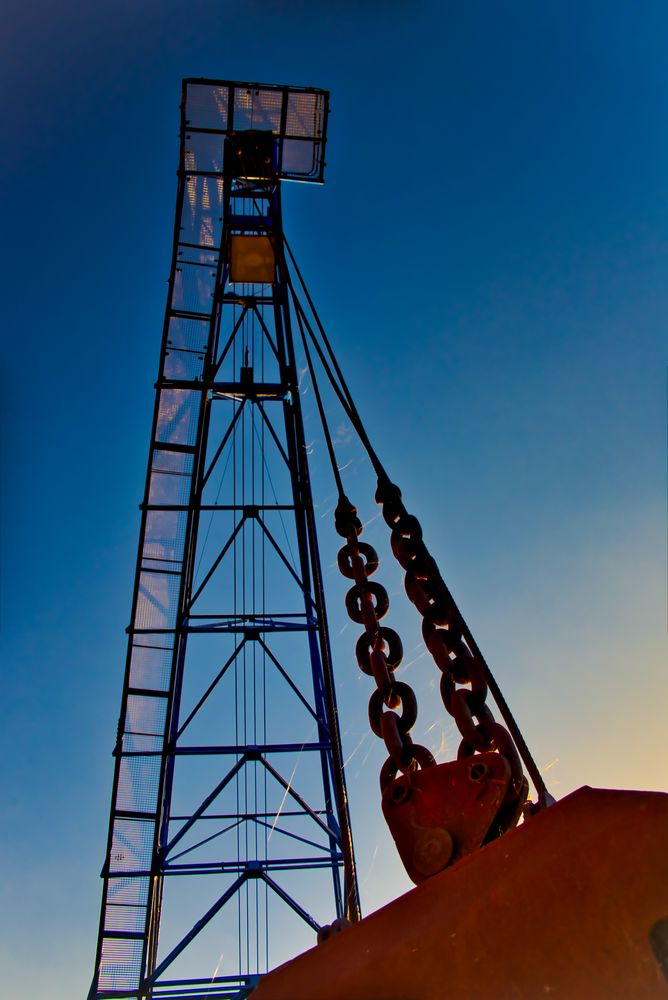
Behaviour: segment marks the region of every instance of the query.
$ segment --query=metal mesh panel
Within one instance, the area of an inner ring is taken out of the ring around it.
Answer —
[[[201,320],[174,316],[170,318],[167,341],[168,348],[177,348],[202,353],[206,350],[209,334],[209,319]]]
[[[110,878],[107,885],[107,904],[134,906],[146,906],[150,881],[149,876],[130,878],[121,876]]]
[[[279,131],[280,127],[283,94],[281,91],[259,88],[236,88],[234,99],[234,129],[257,129]]]
[[[119,781],[116,804],[117,811],[127,811],[155,813],[157,806],[157,798],[160,767],[160,757],[130,757],[121,759],[120,764]]]
[[[149,490],[149,504],[181,505],[189,503],[192,476],[193,456],[187,453],[175,452],[164,449],[154,449],[153,459]]]
[[[285,139],[283,145],[283,171],[287,174],[314,176],[318,173],[320,166],[321,144],[299,139]]]
[[[215,269],[194,263],[182,262],[176,270],[172,300],[172,308],[186,311],[210,314],[213,302],[213,292],[215,284],[216,273]]]
[[[166,697],[159,695],[154,696],[143,694],[128,694],[125,724],[125,732],[129,733],[149,735],[159,735],[163,733],[166,714]]]
[[[191,485],[191,475],[186,473],[170,472],[159,469],[152,471],[149,490],[149,504],[178,505],[188,504]]]
[[[168,349],[165,354],[164,367],[164,377],[170,379],[186,381],[201,381],[204,367],[204,353],[197,353],[175,349]]]
[[[167,564],[165,568],[178,569],[178,565],[168,565],[180,563],[182,559],[187,519],[187,513],[182,511],[157,510],[148,512],[146,519],[142,554],[144,562],[150,560]]]
[[[193,445],[196,438],[201,392],[184,389],[163,389],[160,394],[158,421],[156,432],[156,440],[160,442]]]
[[[217,266],[218,254],[216,250],[209,250],[201,249],[189,246],[181,246],[178,252],[178,267],[182,264],[196,264],[215,272]],[[215,182],[208,179],[207,188],[207,192],[211,189],[212,185],[216,185],[215,191],[220,188],[217,197],[222,204],[223,190],[223,179],[216,179]]]
[[[316,138],[321,137],[324,123],[324,95],[320,93],[312,93],[290,92],[288,96],[288,103],[286,129],[286,136],[303,136]]]
[[[222,179],[190,176],[187,180],[181,220],[181,242],[217,249],[220,245],[222,222],[220,217],[222,213],[221,192]],[[197,170],[194,154],[186,156],[186,170]]]
[[[190,83],[187,88],[187,124],[200,128],[227,129],[228,111],[229,87],[225,86],[220,86],[205,84]]]
[[[141,645],[137,641],[132,648],[130,672],[130,686],[135,687],[162,690],[168,689],[173,651],[171,647],[167,648],[155,648]]]
[[[146,913],[144,906],[138,905],[108,905],[105,909],[105,931],[122,931],[132,933],[143,933]]]
[[[199,133],[193,133],[188,135],[186,143],[186,157],[187,169],[196,172],[202,172],[222,174],[223,166],[224,136],[219,134]]]
[[[110,857],[110,873],[149,871],[151,863],[154,825],[152,820],[144,820],[125,818],[117,818],[114,822],[112,837],[112,845]]]
[[[201,381],[209,333],[209,319],[186,319],[181,316],[172,316],[169,323],[163,373],[164,377],[196,382]],[[207,281],[186,301],[185,290],[179,302],[174,300],[173,307],[189,312],[203,313],[211,309],[213,302],[212,294],[214,283],[207,270],[205,274]],[[204,268],[198,266],[195,271],[204,272]],[[192,285],[193,278],[187,278]]]
[[[104,990],[127,990],[136,989],[139,984],[141,955],[143,940],[106,938],[103,942],[100,968],[99,983],[100,988]]]
[[[149,734],[125,733],[122,738],[122,753],[141,753],[145,754],[152,753],[159,753],[162,751],[164,740],[163,734]]]
[[[147,571],[142,571],[139,580],[139,589],[135,619],[135,627],[145,629],[170,629],[174,627],[176,620],[181,579],[179,574],[175,575],[163,572]]]

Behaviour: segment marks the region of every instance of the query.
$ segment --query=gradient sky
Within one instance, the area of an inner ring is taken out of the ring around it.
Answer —
[[[504,690],[555,796],[585,785],[666,790],[666,328],[668,317],[668,9],[664,2],[500,2],[301,2],[297,0],[156,0],[53,4],[3,0],[2,56],[4,341],[2,535],[3,760],[0,895],[0,996],[84,997],[92,973],[125,642],[173,225],[181,77],[195,76],[319,86],[333,91],[325,188],[292,186],[286,194],[286,229],[379,454],[424,525],[426,540]],[[382,747],[366,730],[367,682],[354,665],[340,579],[331,567],[336,541],[328,512],[333,492],[315,421],[310,423],[345,747],[365,911],[407,889],[376,799]],[[421,702],[416,735],[448,757],[458,741],[435,693],[436,667],[424,656],[405,671]],[[349,492],[367,521],[376,515],[368,474],[336,415]],[[390,588],[394,620],[409,650],[418,643],[417,615],[401,597],[400,577],[387,557],[379,575]],[[377,519],[368,528],[386,556],[388,545]]]

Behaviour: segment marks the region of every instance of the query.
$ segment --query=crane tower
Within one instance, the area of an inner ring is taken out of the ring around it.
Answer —
[[[265,969],[313,943],[313,931],[336,918],[358,919],[359,905],[340,745],[331,659],[293,343],[293,313],[281,218],[281,184],[287,180],[322,183],[329,97],[323,90],[190,79],[184,81],[175,232],[139,543],[117,743],[98,947],[89,999],[136,998],[244,997]]]

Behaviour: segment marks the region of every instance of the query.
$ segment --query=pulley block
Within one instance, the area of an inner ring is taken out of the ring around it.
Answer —
[[[511,779],[511,768],[505,757],[491,750],[449,762],[406,772],[396,777],[381,776],[383,812],[405,868],[410,878],[417,884],[442,870],[455,861],[479,848],[485,841],[507,793]]]

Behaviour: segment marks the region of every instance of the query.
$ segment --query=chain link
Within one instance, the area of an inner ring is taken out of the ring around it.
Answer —
[[[511,782],[497,819],[505,830],[516,822],[528,791],[528,782],[523,773],[520,758],[510,733],[496,721],[485,701],[488,687],[483,666],[466,641],[463,620],[439,572],[436,564],[423,542],[421,526],[417,518],[407,512],[402,502],[400,489],[388,481],[379,480],[376,499],[381,506],[383,518],[390,528],[392,551],[405,572],[405,588],[407,595],[423,617],[422,631],[425,644],[441,673],[440,691],[445,708],[454,719],[462,738],[457,754],[458,758],[493,749],[505,757],[511,767]]]
[[[386,589],[379,583],[368,581],[380,564],[373,546],[358,540],[363,529],[356,508],[343,496],[337,506],[335,516],[336,531],[347,541],[338,553],[337,562],[343,576],[354,581],[344,600],[349,617],[365,629],[356,643],[356,659],[362,672],[374,678],[377,687],[369,700],[369,719],[372,731],[385,742],[389,755],[380,774],[385,776],[435,765],[435,760],[427,748],[413,743],[410,733],[417,719],[417,701],[413,690],[407,683],[394,680],[394,673],[404,656],[400,636],[392,629],[379,624],[389,610],[389,600]]]

